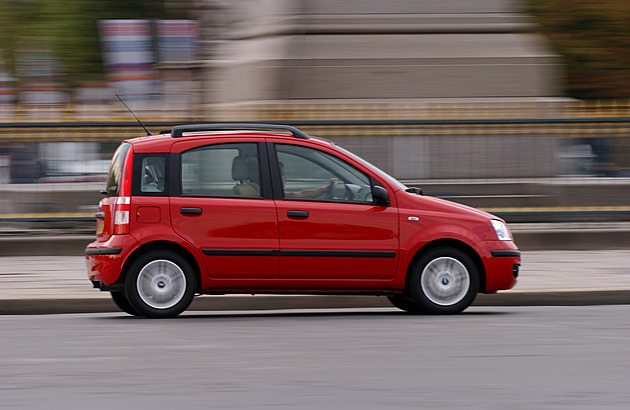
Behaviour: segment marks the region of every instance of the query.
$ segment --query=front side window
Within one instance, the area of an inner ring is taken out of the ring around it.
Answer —
[[[325,152],[296,145],[278,144],[276,148],[280,173],[282,180],[283,195],[285,199],[331,200],[339,202],[373,203],[370,177],[346,162]]]
[[[258,148],[256,143],[236,143],[206,146],[181,153],[181,187],[183,195],[192,196],[230,197],[236,196],[249,197],[261,197],[259,162]]]

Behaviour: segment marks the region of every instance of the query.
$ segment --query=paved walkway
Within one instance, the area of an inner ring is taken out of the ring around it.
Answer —
[[[518,283],[510,292],[545,291],[563,291],[630,290],[630,249],[626,250],[572,251],[531,251],[522,253],[522,265]]]
[[[64,299],[110,297],[107,293],[94,289],[87,277],[84,257],[78,256],[19,256],[15,257],[0,257],[0,300],[7,299]]]

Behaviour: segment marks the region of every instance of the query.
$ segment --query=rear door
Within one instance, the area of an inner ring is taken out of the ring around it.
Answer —
[[[365,172],[329,152],[298,144],[278,143],[272,151],[272,163],[279,172],[280,183],[275,184],[283,189],[276,193],[281,255],[280,278],[285,279],[321,279],[326,280],[347,279],[386,279],[395,276],[398,257],[398,212],[395,206],[376,206],[371,195],[373,185],[379,183]],[[327,281],[326,287],[334,286],[334,282]]]
[[[178,234],[198,248],[205,258],[208,275],[213,278],[224,279],[274,279],[278,278],[279,254],[279,245],[276,210],[271,195],[265,145],[254,140],[236,142],[232,139],[214,140],[211,145],[183,140],[174,144],[174,151],[180,154],[174,156],[175,168],[179,171],[178,194],[171,196],[170,211],[172,225]]]

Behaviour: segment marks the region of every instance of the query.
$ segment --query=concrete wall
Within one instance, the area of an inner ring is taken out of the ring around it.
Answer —
[[[555,176],[557,172],[556,154],[559,148],[559,140],[548,135],[531,136],[527,135],[485,135],[445,136],[397,136],[393,137],[373,136],[346,136],[330,137],[339,145],[355,153],[398,179],[420,179],[445,178],[449,179],[492,178],[516,178],[520,177],[539,178]]]
[[[213,120],[321,120],[322,107],[336,101],[360,111],[368,104],[396,104],[400,101],[418,108],[417,112],[451,101],[463,101],[471,106],[491,106],[502,101],[523,101],[544,117],[557,117],[558,109],[552,108],[562,89],[562,63],[544,38],[534,32],[536,26],[531,17],[523,13],[520,0],[245,0],[234,2],[206,1],[217,6],[205,15],[214,23],[212,46],[207,53],[206,67],[207,91],[204,95],[207,118]],[[482,135],[427,137],[415,135],[392,137],[349,137],[341,135],[335,140],[400,178],[543,177],[557,175],[555,156],[560,143],[555,136]],[[367,119],[392,119],[390,112],[374,110]],[[224,113],[231,108],[234,115],[227,117]],[[274,110],[266,108],[274,104],[282,108]],[[308,103],[308,113],[299,110]],[[499,118],[485,112],[484,118]],[[338,114],[337,120],[348,119]]]
[[[444,13],[454,14],[465,13],[502,13],[519,11],[521,1],[517,0],[389,0],[385,2],[380,0],[343,1],[331,0],[306,1],[304,9],[313,14],[334,14],[386,13],[397,14],[405,14],[422,12],[427,14]]]
[[[502,0],[402,0],[385,2],[370,0],[305,0],[299,1],[266,0],[254,2],[240,2],[228,9],[232,19],[222,27],[222,40],[210,61],[211,94],[208,101],[215,104],[246,101],[277,100],[355,99],[369,100],[407,98],[473,98],[557,96],[560,92],[561,62],[542,36],[530,32],[536,27],[530,17],[519,12],[519,2]]]
[[[303,51],[286,57],[284,67],[280,70],[281,84],[286,84],[287,92],[284,97],[291,99],[347,98],[352,99],[437,98],[476,98],[517,96],[526,97],[549,96],[558,94],[553,72],[557,59],[550,53],[545,52],[540,36],[533,34],[508,35],[500,34],[421,34],[333,35],[306,36],[298,47],[302,47]]]

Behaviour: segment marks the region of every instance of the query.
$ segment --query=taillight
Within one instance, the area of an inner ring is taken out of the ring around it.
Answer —
[[[116,202],[114,214],[114,234],[117,235],[125,234],[129,234],[129,224],[130,202],[130,197],[118,197]]]
[[[116,201],[114,212],[114,229],[113,234],[118,235],[125,234],[129,234],[130,230],[129,223],[131,186],[132,180],[133,152],[133,146],[127,154],[125,158],[122,170],[122,174],[120,179],[119,196]]]

